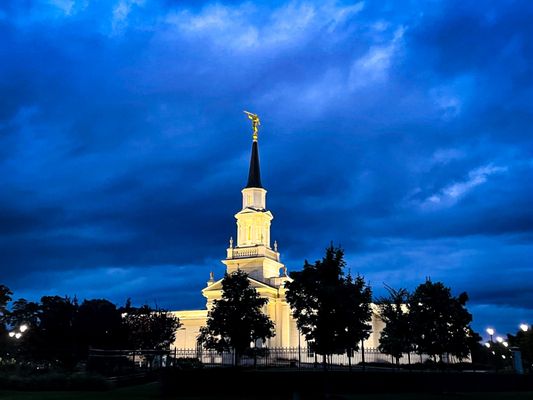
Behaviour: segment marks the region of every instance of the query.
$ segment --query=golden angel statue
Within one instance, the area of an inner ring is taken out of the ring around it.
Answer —
[[[257,114],[254,114],[250,112],[246,111],[244,111],[248,116],[248,118],[252,121],[253,133],[253,140],[256,141],[257,141],[258,137],[258,127],[260,124],[260,120]]]

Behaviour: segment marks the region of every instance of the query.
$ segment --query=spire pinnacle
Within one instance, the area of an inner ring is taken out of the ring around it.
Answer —
[[[260,125],[260,121],[258,115],[251,113],[247,111],[244,111],[252,122],[253,134],[253,139],[251,156],[248,180],[246,188],[262,188],[261,180],[260,175],[260,169],[258,147],[258,126]]]
[[[246,188],[262,188],[260,173],[260,167],[258,149],[258,143],[255,139],[252,144],[252,149],[250,163],[248,180]]]

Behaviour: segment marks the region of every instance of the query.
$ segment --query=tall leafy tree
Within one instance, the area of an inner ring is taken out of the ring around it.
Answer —
[[[324,356],[324,367],[326,367],[327,356],[357,350],[360,341],[368,337],[370,330],[369,321],[371,317],[371,290],[366,285],[362,277],[358,276],[355,280],[350,276],[344,277],[343,270],[346,264],[343,250],[331,244],[326,250],[324,257],[312,264],[305,260],[303,270],[291,273],[292,282],[286,284],[287,291],[286,296],[300,332],[304,335],[309,346],[316,352]]]
[[[469,327],[472,317],[465,307],[468,297],[465,292],[456,297],[452,296],[451,290],[440,282],[433,283],[429,280],[417,287],[409,301],[410,319],[414,344],[419,354],[425,353],[434,357],[449,354],[462,358],[469,352],[468,343]]]
[[[126,332],[128,346],[134,349],[167,350],[175,340],[176,331],[181,325],[179,319],[174,315],[166,310],[158,309],[153,309],[147,305],[137,308],[132,307],[129,305],[121,311],[124,311],[123,321]]]
[[[21,327],[25,325],[26,329],[21,337],[15,341],[11,340],[13,349],[17,353],[17,357],[29,359],[35,358],[40,351],[41,341],[39,335],[39,327],[40,323],[41,307],[39,303],[28,301],[22,298],[13,302],[7,318],[8,323],[11,329],[20,331]]]
[[[201,328],[198,342],[202,344],[209,349],[214,349],[220,352],[224,351],[233,350],[235,355],[235,362],[238,363],[241,356],[251,345],[259,340],[265,341],[266,339],[274,336],[274,324],[262,310],[267,303],[269,299],[261,298],[255,289],[250,284],[248,276],[245,272],[239,270],[230,274],[226,274],[222,282],[222,299],[214,300],[213,307],[208,315],[206,326]]]
[[[311,265],[306,259],[302,271],[295,271],[291,273],[292,282],[286,282],[286,298],[291,307],[294,318],[300,331],[305,337],[308,344],[315,352],[324,356],[324,366],[326,362],[326,356],[337,353],[342,353],[346,350],[344,334],[340,323],[340,313],[344,306],[342,299],[344,290],[343,269],[345,265],[343,249],[333,247],[332,243],[327,249],[324,257]]]
[[[466,310],[466,304],[468,300],[468,296],[465,291],[456,297],[452,297],[450,308],[449,335],[446,344],[446,353],[456,357],[460,360],[467,358],[471,353],[472,347],[476,341],[481,339],[472,329],[470,326],[472,319],[472,315]]]
[[[122,316],[116,305],[105,299],[94,299],[90,300],[84,300],[78,309],[76,317],[74,321],[74,329],[80,352],[85,356],[89,347],[109,349],[116,349],[124,346],[124,333]]]
[[[371,303],[372,299],[372,292],[369,286],[367,286],[363,278],[358,275],[354,280],[350,274],[343,281],[341,300],[344,306],[340,309],[339,322],[341,325],[341,337],[344,342],[344,347],[347,353],[351,368],[351,352],[359,350],[359,343],[362,346],[363,341],[369,337],[372,328],[370,323],[372,315]]]
[[[40,309],[38,316],[39,322],[39,326],[31,331],[36,342],[34,343],[37,354],[40,358],[54,363],[58,362],[63,366],[69,368],[73,367],[78,359],[76,337],[73,327],[78,305],[76,300],[72,300],[68,297],[52,296],[45,296],[41,298]]]
[[[380,338],[379,350],[384,353],[390,355],[396,359],[397,365],[404,352],[408,354],[411,350],[411,336],[408,307],[409,295],[407,289],[400,289],[396,290],[386,285],[388,293],[388,297],[381,297],[377,303],[379,311],[379,317],[386,324],[381,333]]]

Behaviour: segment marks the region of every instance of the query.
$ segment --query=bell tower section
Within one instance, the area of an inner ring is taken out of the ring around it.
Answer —
[[[266,207],[266,191],[263,187],[261,182],[259,156],[257,128],[259,120],[255,114],[248,114],[253,123],[254,130],[247,186],[242,191],[242,209],[235,215],[237,226],[237,234],[236,247],[230,238],[230,245],[227,250],[227,257],[222,262],[226,265],[228,274],[239,269],[249,274],[251,278],[267,283],[280,276],[280,269],[285,267],[280,262],[279,252],[277,250],[277,243],[274,241],[274,249],[271,248],[270,228],[273,215]]]

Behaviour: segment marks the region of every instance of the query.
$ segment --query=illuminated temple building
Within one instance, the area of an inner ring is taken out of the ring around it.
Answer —
[[[239,269],[247,273],[251,284],[261,296],[268,299],[264,311],[275,324],[275,335],[264,344],[269,347],[297,347],[299,343],[298,332],[296,321],[292,318],[289,305],[286,301],[284,283],[290,279],[287,274],[287,270],[281,260],[276,241],[271,248],[271,238],[270,231],[273,215],[266,207],[266,191],[261,181],[257,135],[255,131],[253,138],[247,185],[242,190],[242,209],[235,215],[237,226],[236,242],[230,239],[229,246],[226,250],[226,258],[222,261],[226,266],[226,272],[231,273]],[[213,301],[222,298],[222,279],[215,280],[212,272],[206,286],[201,293],[207,300],[205,309],[172,312],[180,319],[182,325],[176,335],[174,346],[179,349],[196,349],[199,330],[206,322],[208,311],[213,306]],[[365,348],[377,348],[380,331],[383,325],[374,312],[372,319],[372,333],[365,343]],[[305,347],[305,339],[301,336],[300,344]]]

